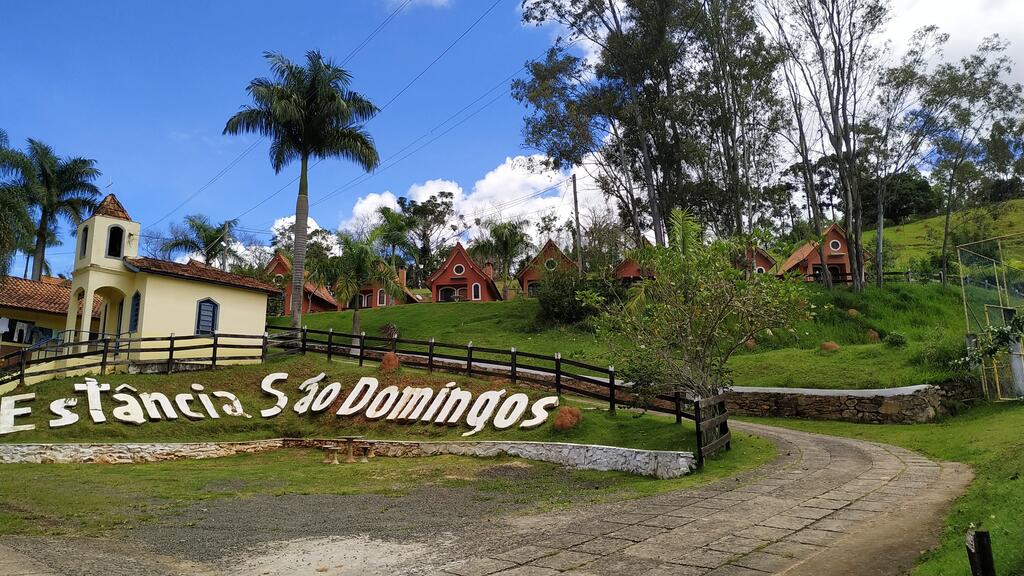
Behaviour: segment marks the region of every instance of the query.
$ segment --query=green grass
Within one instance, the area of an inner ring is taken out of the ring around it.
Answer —
[[[897,254],[897,265],[904,268],[911,258],[922,258],[940,251],[944,221],[944,214],[909,222],[901,225],[886,227],[884,234],[885,243]],[[1011,200],[1006,203],[1007,212],[994,221],[992,236],[1000,236],[1019,233],[1024,233],[1024,200]],[[864,231],[864,245],[873,250],[875,234],[873,229]]]
[[[998,574],[1024,574],[1024,522],[1024,442],[1024,404],[1014,402],[979,406],[963,414],[938,423],[913,425],[880,425],[776,419],[753,419],[762,423],[808,431],[876,441],[904,447],[937,459],[966,463],[974,469],[976,477],[964,496],[957,500],[945,520],[945,528],[940,547],[924,556],[915,574],[921,576],[970,574],[963,543],[965,533],[972,524],[992,533]]]
[[[774,455],[774,446],[761,438],[735,433],[732,450],[708,462],[704,471],[676,480],[659,480],[622,473],[571,470],[544,463],[529,462],[533,473],[524,478],[507,479],[484,472],[497,465],[520,461],[511,458],[479,459],[448,456],[418,459],[375,458],[369,465],[321,466],[322,453],[309,450],[287,450],[201,461],[180,461],[130,465],[43,465],[21,464],[0,466],[0,534],[44,534],[103,535],[169,514],[200,500],[267,494],[381,494],[395,496],[429,485],[466,486],[510,498],[532,510],[556,508],[567,504],[637,497],[721,479],[768,462]],[[333,413],[317,416],[297,416],[290,407],[298,398],[297,385],[322,370],[347,390],[360,376],[377,374],[375,370],[310,355],[254,366],[241,366],[200,373],[164,375],[111,375],[100,380],[115,385],[127,383],[142,391],[179,392],[198,380],[209,390],[231,390],[254,418],[223,417],[217,420],[155,422],[133,427],[112,420],[96,426],[87,418],[82,401],[78,411],[84,418],[73,426],[52,430],[46,426],[48,402],[73,394],[71,384],[78,379],[54,380],[28,388],[37,394],[32,414],[17,423],[35,423],[38,429],[0,436],[2,442],[124,442],[237,440],[289,436],[311,437],[363,435],[369,438],[422,440],[456,438],[467,428],[421,424],[403,425],[336,417]],[[671,418],[620,411],[612,414],[566,397],[562,404],[583,407],[583,419],[575,429],[557,432],[549,422],[534,430],[482,431],[472,439],[514,439],[599,444],[661,450],[692,450],[696,440],[692,423],[676,424]],[[436,385],[451,381],[475,392],[509,385],[450,375],[432,375],[405,368],[394,376],[380,376],[382,383]],[[261,378],[271,371],[287,371],[292,377],[280,388],[290,395],[289,407],[275,418],[261,419],[257,411],[273,403],[258,390]],[[542,390],[521,389],[533,398],[550,393]],[[108,419],[113,402],[105,402]]]
[[[759,336],[756,351],[743,350],[729,362],[737,386],[772,386],[812,388],[873,388],[943,382],[951,378],[944,362],[960,353],[964,321],[958,289],[938,285],[892,284],[880,290],[872,286],[859,293],[840,287],[830,292],[810,285],[815,319],[801,323],[791,331]],[[603,366],[610,362],[606,346],[591,333],[573,327],[551,327],[537,322],[538,305],[535,299],[521,299],[508,302],[427,304],[368,310],[361,313],[364,331],[375,336],[385,323],[394,323],[404,338],[463,344],[472,341],[476,347],[516,348],[522,351],[546,354],[561,352],[563,357]],[[346,332],[351,331],[351,311],[304,315],[304,322],[312,329]],[[868,344],[869,329],[884,337],[895,331],[905,336],[910,344],[902,349],[880,344]],[[824,341],[838,342],[841,351],[825,355],[817,350]],[[273,324],[287,325],[287,319],[271,318]]]

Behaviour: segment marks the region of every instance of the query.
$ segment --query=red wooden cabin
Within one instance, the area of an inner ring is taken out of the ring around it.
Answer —
[[[832,224],[825,230],[825,244],[824,248],[825,260],[823,265],[818,250],[818,242],[812,241],[806,243],[795,250],[780,267],[780,273],[800,272],[807,281],[816,281],[820,279],[823,266],[827,267],[834,282],[848,282],[852,281],[851,270],[850,249],[845,232],[838,224]]]
[[[304,286],[301,310],[303,314],[338,310],[338,305],[333,296],[326,287],[306,281]],[[285,257],[278,252],[265,267],[266,273],[281,277],[275,283],[283,287],[284,293],[284,298],[282,315],[291,315],[292,273],[292,263]]]
[[[354,295],[346,302],[339,302],[337,309],[342,310],[355,307],[357,297],[360,309],[375,308],[407,304],[415,304],[423,301],[423,297],[413,294],[407,286],[407,271],[405,267],[399,267],[397,273],[397,279],[402,289],[402,296],[397,299],[387,294],[382,287],[374,283],[362,287],[358,294]]]
[[[485,302],[503,300],[493,278],[493,265],[488,263],[482,268],[475,263],[460,241],[452,249],[444,264],[427,279],[431,289],[433,302],[474,301],[481,301]]]
[[[736,266],[742,270],[751,270],[755,273],[771,273],[776,265],[775,259],[759,246],[752,249],[748,248],[739,262],[736,262]]]
[[[564,254],[552,240],[548,239],[536,256],[529,262],[517,276],[523,294],[529,297],[535,297],[545,270],[552,271],[559,269],[567,271],[578,269],[577,263]]]

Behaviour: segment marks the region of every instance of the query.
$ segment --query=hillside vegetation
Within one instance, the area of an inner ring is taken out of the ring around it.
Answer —
[[[755,349],[735,356],[730,364],[736,385],[826,388],[874,388],[940,382],[952,378],[946,367],[949,360],[960,356],[964,319],[958,290],[937,285],[891,284],[883,289],[869,288],[858,294],[841,287],[831,292],[810,285],[816,318],[800,324],[794,331],[761,337]],[[362,311],[362,323],[367,335],[378,335],[382,326],[393,322],[401,337],[451,343],[500,348],[514,347],[523,351],[548,354],[559,352],[565,357],[601,365],[608,363],[607,346],[592,332],[579,327],[552,327],[537,318],[538,306],[534,299],[520,299],[509,302],[421,304]],[[305,315],[304,321],[309,328],[347,333],[351,328],[351,311]],[[828,353],[818,350],[824,341],[837,342],[840,350]],[[287,326],[287,318],[270,318],[271,324]],[[872,343],[868,330],[874,330],[883,341]]]
[[[885,227],[884,238],[887,249],[892,250],[895,257],[895,268],[902,270],[906,269],[911,259],[922,259],[941,250],[944,216],[940,215],[908,222],[900,225]],[[991,220],[990,226],[979,239],[1020,233],[1024,233],[1024,200],[1011,200],[1002,205],[1003,212],[997,212],[997,217]],[[874,251],[875,233],[873,229],[864,231],[864,244],[869,251]],[[955,227],[962,220],[983,209],[974,209],[953,215],[951,226]]]

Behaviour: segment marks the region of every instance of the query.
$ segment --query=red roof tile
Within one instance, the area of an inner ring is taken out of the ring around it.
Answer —
[[[264,292],[270,294],[280,294],[281,290],[270,284],[251,278],[226,272],[199,262],[192,260],[185,264],[171,261],[142,257],[135,258],[125,257],[124,262],[131,270],[181,278]]]
[[[131,220],[124,207],[118,200],[115,195],[111,193],[104,198],[93,213],[93,215],[102,215],[118,219],[129,221]]]
[[[11,308],[66,315],[71,297],[70,283],[55,283],[56,279],[48,278],[43,281],[36,281],[10,276],[0,276],[0,307]],[[102,298],[94,297],[93,304],[93,317],[98,319],[102,305]]]

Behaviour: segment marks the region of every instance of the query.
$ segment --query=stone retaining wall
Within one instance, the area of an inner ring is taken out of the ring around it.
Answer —
[[[900,388],[869,390],[837,390],[735,387],[726,394],[728,408],[732,414],[751,416],[793,417],[813,419],[876,423],[916,423],[929,422],[947,413],[942,400],[948,395],[942,388],[928,385],[919,385]]]
[[[574,468],[607,471],[619,471],[662,478],[674,478],[687,474],[696,467],[694,455],[689,452],[654,451],[595,445],[515,441],[405,441],[367,440],[360,444],[372,444],[375,454],[388,457],[422,457],[440,455],[487,457],[506,455],[553,463]],[[259,452],[287,447],[318,447],[341,444],[340,440],[324,439],[270,439],[246,442],[85,444],[0,444],[0,464],[21,463],[101,463],[120,464],[182,459],[200,459]]]
[[[244,442],[153,443],[39,444],[0,444],[0,464],[21,463],[101,463],[117,464],[149,462],[183,459],[201,459],[228,456],[244,453],[254,453],[281,448],[284,444],[282,438]]]
[[[372,444],[375,454],[390,457],[419,457],[441,455],[451,455],[485,457],[505,455],[553,463],[573,468],[606,471],[620,471],[661,478],[676,478],[686,474],[696,468],[696,460],[692,452],[655,451],[596,445],[544,442],[514,441],[408,441],[368,440],[362,443]],[[336,443],[336,441],[286,439],[285,446],[321,446],[327,442]]]

